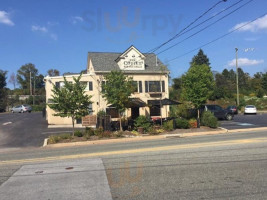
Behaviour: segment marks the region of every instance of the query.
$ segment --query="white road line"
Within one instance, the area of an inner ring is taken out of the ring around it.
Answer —
[[[11,122],[7,122],[5,123],[1,124],[3,125],[7,125],[13,123]]]

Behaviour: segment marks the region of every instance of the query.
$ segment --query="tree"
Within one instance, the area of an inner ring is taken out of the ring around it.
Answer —
[[[195,55],[190,63],[191,67],[193,64],[198,65],[205,65],[210,66],[209,57],[208,59],[207,55],[205,55],[202,49],[200,49],[197,55]]]
[[[119,113],[120,125],[120,129],[122,132],[121,117],[121,113],[125,111],[130,102],[129,97],[133,92],[134,90],[132,78],[125,75],[124,75],[122,71],[111,71],[110,73],[105,76],[106,84],[102,85],[102,95],[106,100],[108,104],[112,104],[118,111]]]
[[[262,83],[262,88],[265,92],[266,95],[267,91],[267,71],[266,73],[262,75],[262,82],[261,85]]]
[[[199,65],[193,64],[182,78],[182,96],[188,101],[192,102],[192,103],[198,111],[198,121],[199,122],[200,118],[199,115],[199,110],[201,106],[201,105],[205,104],[207,100],[213,93],[215,84],[212,72],[211,73],[210,67],[204,64],[203,65]],[[198,127],[199,127],[199,123],[198,123]]]
[[[19,85],[20,83],[21,89],[25,89],[25,93],[30,94],[31,94],[30,89],[31,87],[33,90],[33,84],[34,76],[35,78],[38,74],[38,69],[36,69],[34,64],[30,63],[29,63],[20,67],[20,68],[17,72],[17,78]],[[32,84],[30,87],[30,83]],[[31,77],[31,82],[30,80]],[[30,74],[31,72],[31,76]]]
[[[13,85],[14,89],[16,88],[17,79],[16,78],[16,74],[13,72],[10,76],[9,81],[8,82]]]
[[[52,109],[56,111],[57,112],[53,115],[56,116],[65,117],[69,117],[73,120],[72,121],[73,130],[72,133],[74,137],[74,121],[83,117],[87,115],[89,111],[89,106],[92,102],[91,101],[91,96],[86,95],[85,92],[85,85],[83,85],[80,81],[82,74],[77,78],[73,77],[73,83],[66,80],[66,77],[64,77],[64,87],[60,88],[57,88],[54,84],[52,90],[53,94],[51,100],[53,103],[47,105]]]
[[[7,97],[6,82],[7,76],[6,78],[7,71],[0,70],[0,112],[5,110],[7,103]]]
[[[46,72],[49,74],[47,75],[51,77],[55,76],[59,76],[60,74],[60,72],[56,69],[50,69]]]

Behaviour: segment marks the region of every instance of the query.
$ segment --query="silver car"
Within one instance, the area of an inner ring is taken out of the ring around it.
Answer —
[[[26,104],[22,105],[19,105],[12,108],[11,111],[13,113],[20,113],[29,112],[29,114],[32,110],[31,106],[30,106]]]

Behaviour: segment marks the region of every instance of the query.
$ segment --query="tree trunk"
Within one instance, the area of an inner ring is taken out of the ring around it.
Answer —
[[[120,126],[120,131],[122,131],[122,124],[121,117],[121,113],[119,113]]]
[[[72,118],[72,135],[74,138],[74,120],[75,120],[73,116]]]
[[[197,123],[197,128],[200,128],[200,110],[198,109]]]

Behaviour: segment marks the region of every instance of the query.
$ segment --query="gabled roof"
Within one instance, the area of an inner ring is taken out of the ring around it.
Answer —
[[[115,70],[120,70],[119,66],[116,61],[122,54],[123,53],[119,53],[97,52],[89,52],[88,55],[88,60],[91,60],[94,68],[95,72],[105,72]],[[137,73],[162,72],[168,72],[168,69],[166,69],[162,62],[158,59],[154,53],[146,53],[142,55],[146,56],[145,57],[145,70],[137,70],[139,71],[132,70],[127,71],[127,73]],[[157,61],[157,66],[156,64]]]

